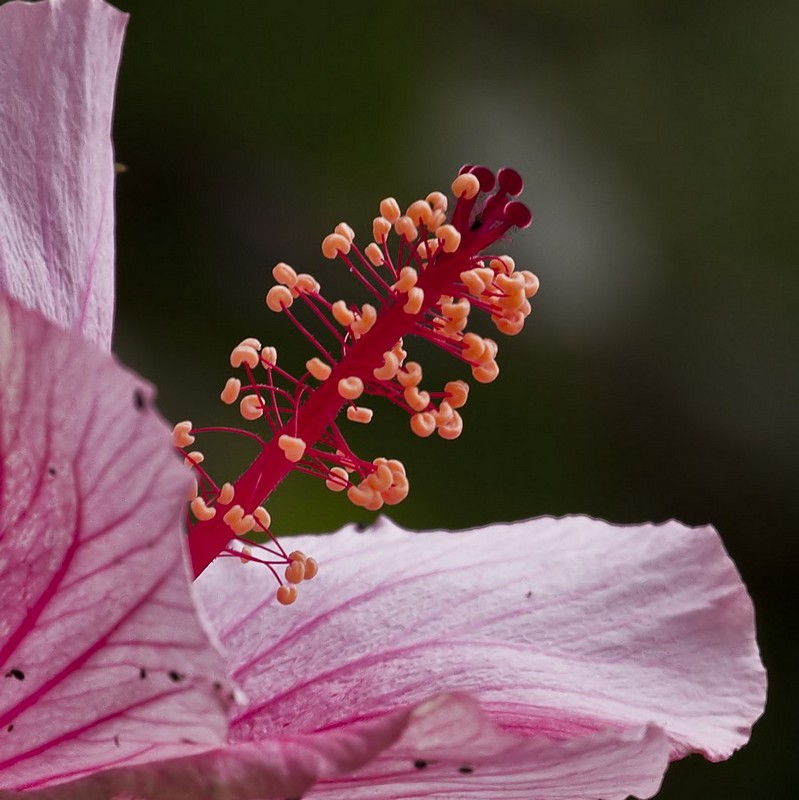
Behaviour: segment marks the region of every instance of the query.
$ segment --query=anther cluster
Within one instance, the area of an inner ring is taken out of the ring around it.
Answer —
[[[422,365],[408,358],[406,343],[411,336],[427,340],[466,365],[477,383],[490,383],[499,375],[497,342],[467,330],[471,312],[486,312],[498,331],[510,336],[520,332],[531,309],[530,300],[538,291],[538,278],[527,270],[517,270],[513,258],[489,250],[513,228],[527,228],[532,218],[528,208],[514,199],[524,186],[517,172],[501,168],[496,176],[488,168],[466,165],[451,185],[456,202],[450,214],[446,195],[436,191],[402,209],[392,196],[381,201],[372,225],[371,240],[362,248],[356,245],[354,229],[342,221],[320,246],[324,258],[341,261],[368,293],[370,301],[360,304],[325,297],[317,279],[280,262],[272,271],[275,283],[265,296],[268,309],[286,316],[314,349],[302,375],[293,375],[279,365],[277,348],[248,337],[233,348],[229,362],[241,375],[229,378],[220,395],[223,403],[237,406],[241,417],[256,429],[197,427],[187,420],[174,426],[174,443],[197,478],[190,497],[189,542],[195,575],[221,554],[267,565],[278,581],[277,600],[288,605],[296,599],[296,585],[316,575],[317,563],[300,553],[287,554],[271,531],[271,517],[262,504],[285,476],[295,470],[321,478],[331,491],[344,492],[353,504],[372,510],[403,501],[410,486],[402,462],[387,457],[363,460],[348,446],[341,426],[370,423],[375,415],[366,398],[385,398],[408,414],[411,431],[421,437],[457,438],[464,428],[460,410],[468,401],[469,383],[455,378],[440,388],[425,386]],[[204,467],[202,451],[192,449],[196,434],[223,431],[247,436],[259,445],[257,457],[235,482],[218,485]]]

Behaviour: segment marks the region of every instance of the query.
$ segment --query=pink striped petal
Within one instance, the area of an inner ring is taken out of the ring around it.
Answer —
[[[110,137],[114,87],[126,16],[99,0],[52,0],[48,2],[9,2],[0,7],[0,244],[0,289],[66,328],[75,329],[104,348],[110,348],[114,300],[114,163]]]
[[[63,332],[0,294],[0,789],[35,788],[110,767],[167,758],[219,745],[225,737],[229,688],[224,682],[224,664],[199,623],[189,591],[179,529],[180,508],[188,478],[171,447],[167,428],[152,408],[152,389],[75,334]]]
[[[671,759],[696,750],[713,759],[725,758],[744,743],[763,707],[765,680],[755,644],[752,603],[713,529],[690,529],[678,524],[614,527],[600,521],[578,518],[538,520],[465,532],[410,533],[383,521],[368,534],[345,529],[329,537],[304,537],[291,543],[321,561],[321,575],[302,587],[299,602],[288,609],[276,608],[267,572],[221,560],[196,583],[200,599],[228,651],[232,674],[248,694],[249,706],[232,719],[232,741],[256,741],[290,733],[333,729],[417,706],[439,692],[463,692],[477,699],[499,737],[508,735],[506,750],[491,753],[491,775],[518,774],[535,786],[534,763],[519,766],[524,750],[570,742],[590,759],[593,746],[606,747],[614,736],[622,749],[643,745],[653,724],[666,736]],[[401,750],[389,749],[375,767],[379,772],[389,763],[406,765],[382,797],[404,797],[421,778],[411,761],[431,757],[409,732]],[[640,791],[639,780],[650,787],[653,756],[644,758],[637,776],[622,752],[617,793]],[[435,756],[451,774],[461,761],[487,764],[480,749],[463,748],[457,759]],[[424,791],[448,798],[439,774],[431,771]],[[478,776],[471,784],[478,795],[487,796]],[[563,789],[580,797],[582,782]]]

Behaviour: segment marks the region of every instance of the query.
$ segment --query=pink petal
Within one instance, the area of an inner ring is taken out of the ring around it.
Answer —
[[[110,800],[259,800],[300,797],[318,777],[355,770],[394,741],[406,725],[409,712],[403,712],[375,723],[368,721],[349,726],[347,730],[322,734],[299,735],[261,742],[244,743],[207,751],[191,756],[130,767],[107,770],[98,774],[30,793],[0,792],[1,800]]]
[[[0,7],[0,235],[0,289],[64,327],[74,329],[106,349],[110,347],[114,298],[114,162],[110,137],[114,87],[126,16],[99,0],[55,0],[40,3],[10,2]]]
[[[200,598],[228,653],[232,674],[248,695],[249,707],[232,719],[233,741],[255,741],[279,734],[337,728],[415,706],[436,693],[458,691],[475,696],[498,731],[535,741],[526,746],[571,740],[590,754],[593,734],[623,737],[654,725],[666,732],[672,759],[696,749],[712,759],[725,758],[745,742],[764,702],[765,678],[755,645],[752,603],[713,528],[690,529],[678,524],[617,527],[586,518],[544,519],[465,532],[409,533],[383,520],[369,534],[347,529],[328,537],[306,537],[290,543],[321,561],[321,575],[302,587],[298,603],[287,609],[275,607],[270,576],[264,571],[222,559],[196,583]],[[504,753],[495,752],[493,769],[513,771],[522,748],[517,742]],[[403,754],[406,781],[418,780],[409,759],[427,757],[410,739]],[[618,792],[635,790],[629,771],[619,776]],[[648,780],[651,761],[647,759],[638,777]],[[460,759],[481,758],[465,747]]]
[[[169,757],[219,745],[225,738],[228,687],[221,683],[224,666],[197,618],[190,594],[178,528],[181,502],[188,478],[171,447],[166,426],[152,409],[152,389],[76,335],[63,332],[0,295],[0,788],[35,788],[107,767]]]

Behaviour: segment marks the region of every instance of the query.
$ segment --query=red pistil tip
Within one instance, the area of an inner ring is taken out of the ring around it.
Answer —
[[[286,315],[315,352],[306,362],[306,373],[296,377],[278,366],[278,351],[254,338],[246,338],[232,349],[229,362],[241,375],[229,378],[221,393],[222,402],[235,408],[255,429],[195,427],[187,420],[174,426],[173,442],[197,477],[189,501],[189,543],[195,575],[201,573],[216,556],[234,556],[246,563],[258,562],[271,570],[277,582],[276,601],[287,606],[296,601],[298,585],[316,575],[317,563],[298,553],[287,554],[270,530],[271,520],[262,504],[293,469],[319,477],[332,492],[343,492],[356,505],[373,510],[402,501],[410,489],[403,465],[395,459],[362,460],[348,447],[338,420],[368,425],[374,412],[360,402],[365,394],[388,399],[409,415],[411,431],[420,437],[458,438],[464,426],[459,410],[467,403],[469,386],[463,379],[451,380],[440,390],[423,386],[422,365],[407,360],[406,341],[413,336],[427,340],[466,365],[476,382],[489,383],[498,377],[497,342],[467,330],[471,313],[485,312],[501,334],[519,334],[531,310],[530,300],[539,289],[534,273],[517,269],[512,257],[491,251],[513,228],[529,226],[533,216],[516,198],[524,186],[516,171],[503,168],[495,175],[485,167],[466,165],[450,185],[456,202],[449,212],[447,196],[437,190],[403,208],[393,196],[382,200],[372,226],[372,239],[360,250],[354,230],[343,221],[321,241],[322,256],[340,261],[374,299],[360,306],[342,299],[327,300],[317,279],[282,262],[271,271],[276,283],[265,294],[268,309]],[[235,482],[218,485],[206,470],[200,450],[189,450],[198,434],[221,431],[247,436],[258,448],[253,462]]]

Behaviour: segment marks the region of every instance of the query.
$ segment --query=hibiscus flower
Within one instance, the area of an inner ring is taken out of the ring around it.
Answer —
[[[0,660],[0,798],[186,798],[518,798],[592,800],[654,795],[669,761],[695,751],[720,761],[745,743],[764,703],[765,677],[756,649],[752,604],[714,529],[671,524],[616,527],[589,518],[542,519],[463,532],[407,532],[384,520],[363,533],[351,527],[327,536],[298,538],[293,545],[312,552],[324,569],[289,610],[280,605],[270,569],[217,558],[192,585],[178,520],[190,480],[170,447],[168,430],[153,408],[151,389],[107,354],[113,310],[113,160],[109,137],[112,96],[125,17],[99,0],[53,0],[34,4],[12,2],[0,7]]]

